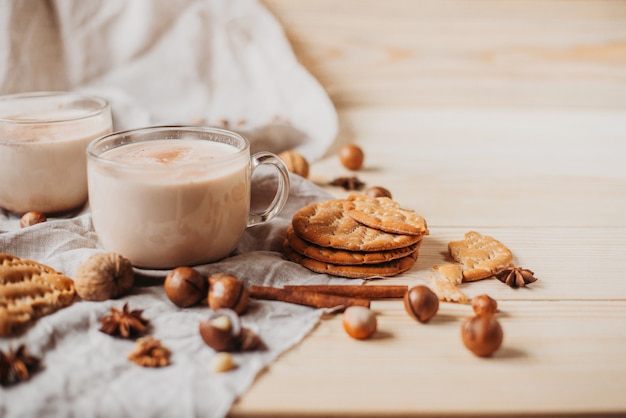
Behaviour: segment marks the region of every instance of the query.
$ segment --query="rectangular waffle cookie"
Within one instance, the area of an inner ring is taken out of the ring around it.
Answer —
[[[31,260],[23,259],[7,254],[0,253],[0,336],[9,336],[17,334],[29,324],[38,318],[56,311],[71,304],[75,293],[73,280],[56,271],[50,267]]]

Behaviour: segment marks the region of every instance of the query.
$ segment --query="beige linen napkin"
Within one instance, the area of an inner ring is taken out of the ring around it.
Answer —
[[[215,351],[204,344],[198,332],[199,321],[208,318],[211,311],[207,306],[179,309],[167,299],[162,286],[165,271],[142,271],[145,277],[131,294],[120,299],[101,302],[76,301],[69,307],[40,319],[22,336],[0,339],[0,349],[4,351],[26,343],[30,352],[42,358],[44,366],[30,381],[0,390],[0,417],[34,416],[82,416],[148,417],[191,416],[218,417],[226,415],[231,405],[252,383],[259,372],[270,364],[282,353],[303,339],[317,324],[323,311],[281,302],[253,300],[248,312],[242,316],[243,324],[259,334],[267,346],[266,350],[234,354],[238,367],[235,371],[218,375],[209,371],[209,362]],[[287,226],[295,212],[306,204],[331,198],[324,191],[308,181],[292,175],[292,187],[287,204],[278,217],[266,224],[249,228],[232,256],[218,262],[196,267],[204,274],[221,271],[230,273],[242,279],[247,284],[281,286],[285,284],[324,283],[361,283],[356,281],[315,274],[283,257],[280,250]],[[90,215],[87,211],[79,216],[65,219],[58,218],[20,230],[17,217],[6,214],[0,214],[0,251],[40,261],[72,277],[78,265],[92,254],[103,251],[92,225]],[[172,365],[159,369],[144,369],[125,359],[133,346],[132,341],[115,338],[98,331],[100,318],[113,306],[121,308],[127,301],[131,309],[144,309],[144,316],[151,321],[150,333],[172,351]],[[271,173],[256,177],[252,186],[261,194],[271,194],[276,186],[276,179]]]

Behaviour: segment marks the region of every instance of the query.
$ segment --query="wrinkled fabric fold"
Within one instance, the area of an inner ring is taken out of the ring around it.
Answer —
[[[261,3],[255,0],[102,0],[57,0],[24,2],[20,0],[7,0],[0,5],[0,94],[48,90],[77,90],[99,95],[109,100],[112,106],[114,129],[118,131],[151,125],[194,124],[215,124],[244,133],[252,142],[252,151],[267,150],[274,152],[295,148],[312,161],[322,156],[335,138],[338,130],[337,116],[331,101],[322,87],[298,62],[278,22]]]
[[[23,335],[0,339],[0,348],[4,351],[25,343],[31,353],[41,357],[44,367],[27,382],[0,391],[0,412],[3,417],[37,416],[134,417],[189,416],[219,417],[226,415],[232,404],[253,382],[258,373],[284,352],[302,340],[317,324],[324,311],[281,302],[252,300],[250,307],[242,317],[243,325],[258,333],[266,345],[265,350],[234,354],[239,367],[235,371],[218,375],[209,370],[210,358],[216,353],[203,343],[198,331],[199,322],[208,318],[211,312],[207,305],[181,309],[169,301],[162,286],[167,270],[138,270],[138,280],[130,294],[119,299],[100,302],[76,301],[70,306],[38,320]],[[330,195],[307,180],[291,175],[292,189],[286,206],[275,219],[264,225],[248,228],[233,255],[217,262],[195,267],[204,275],[225,271],[243,280],[246,285],[283,286],[287,284],[348,283],[356,284],[362,282],[314,273],[286,259],[279,250],[293,214],[300,208],[312,202],[329,199]],[[52,218],[47,222],[20,230],[18,217],[4,213],[0,215],[0,251],[43,262],[73,278],[77,266],[93,254],[105,251],[98,240],[87,208],[78,217]],[[126,302],[131,309],[144,309],[143,316],[150,320],[149,334],[158,339],[172,351],[172,365],[159,369],[145,369],[127,360],[134,341],[112,337],[99,331],[100,319],[114,307],[121,309]],[[260,192],[269,192],[276,187],[276,179],[271,173],[255,179],[253,186]]]

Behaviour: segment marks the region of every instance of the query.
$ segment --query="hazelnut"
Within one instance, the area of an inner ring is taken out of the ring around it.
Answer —
[[[114,253],[103,253],[93,255],[80,265],[75,274],[74,283],[77,294],[84,300],[99,301],[115,298],[122,296],[129,292],[134,283],[134,271],[131,262],[121,255]]]
[[[361,148],[354,144],[345,144],[339,151],[339,158],[342,165],[348,169],[354,171],[359,170],[362,166],[364,159],[364,154]]]
[[[422,323],[426,323],[437,313],[439,306],[439,300],[436,294],[429,288],[423,285],[418,285],[408,290],[404,297],[404,305],[406,310],[413,318]]]
[[[299,153],[295,151],[291,150],[289,151],[285,151],[279,154],[278,156],[285,164],[288,170],[293,173],[297,174],[304,178],[308,178],[309,172],[309,165],[306,159]]]
[[[227,352],[219,352],[211,359],[210,370],[216,373],[221,373],[229,371],[234,369],[238,366],[234,361],[231,354]]]
[[[31,211],[23,214],[20,220],[20,227],[23,228],[47,221],[46,216],[42,213],[35,211]]]
[[[343,315],[343,327],[346,333],[353,338],[358,339],[366,339],[373,335],[377,328],[377,320],[375,315],[369,308],[361,306],[351,306],[346,309]]]
[[[471,305],[474,311],[477,315],[486,314],[493,314],[497,312],[498,306],[497,301],[485,294],[482,294],[472,298]]]
[[[242,327],[239,340],[239,351],[251,351],[263,347],[263,342],[259,336],[254,332],[247,328]]]
[[[225,309],[214,312],[207,321],[201,321],[199,325],[199,332],[204,342],[210,347],[217,351],[233,351],[239,348],[239,340],[241,332],[241,323],[237,313],[229,309]]]
[[[233,276],[223,273],[215,273],[208,277],[209,284],[208,301],[210,309],[217,310],[225,308],[233,310],[241,315],[247,308],[249,297],[249,291],[240,280]]]
[[[214,312],[207,321],[200,322],[199,329],[200,334],[204,342],[210,347],[217,351],[247,351],[254,350],[261,347],[264,344],[258,335],[249,329],[242,327],[240,318],[236,312],[230,309],[221,309]]]
[[[378,186],[368,188],[365,192],[365,194],[372,197],[386,197],[391,199],[392,197],[391,193],[388,189]]]
[[[202,299],[206,297],[208,289],[208,282],[204,276],[194,269],[189,267],[179,267],[172,270],[166,277],[164,284],[164,290],[169,299],[176,305],[180,307],[189,307],[199,303]]]
[[[486,357],[491,356],[494,352],[498,350],[502,343],[503,339],[503,330],[497,319],[492,315],[477,315],[464,321],[461,327],[461,334],[464,345],[477,356]]]

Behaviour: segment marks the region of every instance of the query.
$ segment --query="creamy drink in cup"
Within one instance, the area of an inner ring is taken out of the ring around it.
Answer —
[[[87,176],[85,151],[91,140],[111,132],[112,124],[110,107],[107,101],[101,98],[70,92],[39,92],[0,96],[0,208],[16,213],[35,211],[50,214],[65,212],[79,208],[87,201]]]
[[[128,258],[136,267],[160,269],[209,263],[228,256],[236,247],[247,227],[270,221],[283,208],[289,194],[289,177],[286,167],[275,154],[263,152],[251,156],[249,141],[237,133],[215,128],[186,126],[165,126],[139,129],[111,134],[93,141],[87,149],[88,159],[89,202],[96,232],[104,247]],[[251,173],[260,165],[268,165],[276,169],[278,178],[276,194],[273,200],[262,213],[250,213]]]

